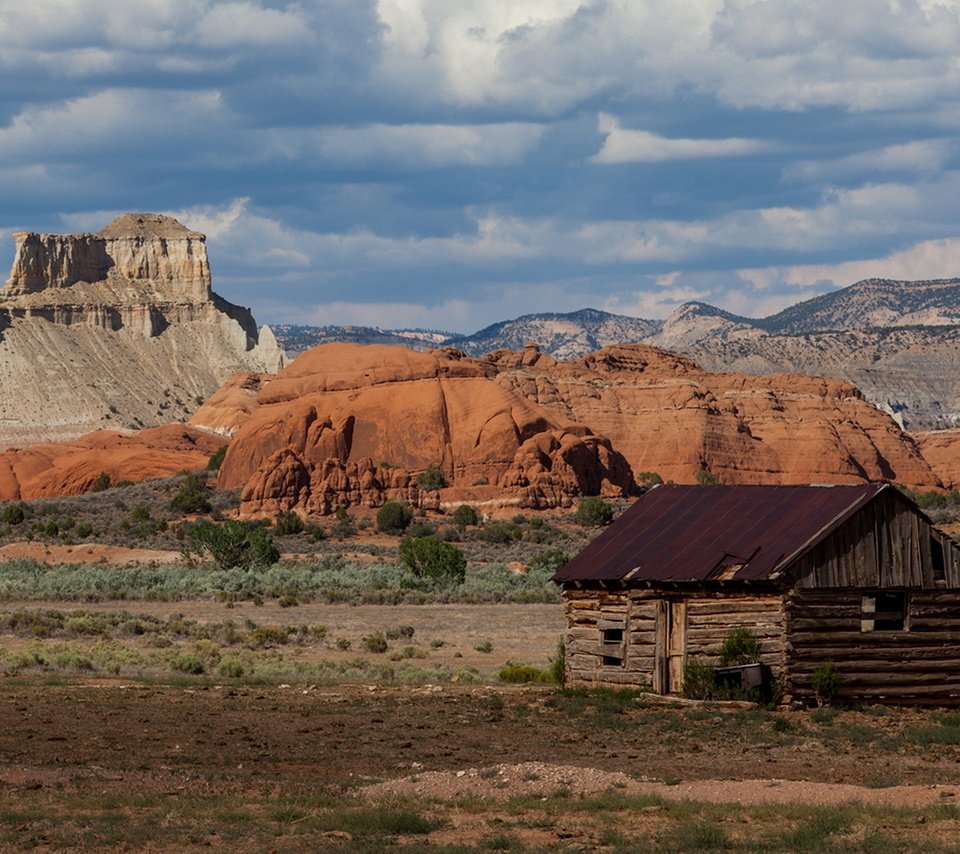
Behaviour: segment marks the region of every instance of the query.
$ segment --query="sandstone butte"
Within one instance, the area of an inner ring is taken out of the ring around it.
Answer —
[[[97,431],[70,442],[40,444],[21,449],[9,449],[0,453],[0,500],[5,501],[88,493],[102,472],[115,484],[123,480],[138,481],[153,477],[164,477],[204,467],[210,457],[227,442],[223,437],[183,425],[172,424],[129,434],[112,431]]]
[[[41,235],[29,232],[14,233],[15,253],[10,275],[0,294],[0,448],[69,439],[100,429],[139,429],[184,420],[232,374],[238,371],[274,372],[282,366],[285,358],[269,328],[258,329],[249,310],[229,303],[213,292],[205,236],[164,215],[144,213],[122,215],[96,234]]]
[[[947,489],[955,490],[960,488],[960,429],[954,428],[945,430],[921,432],[913,434],[922,454]]]
[[[561,363],[530,345],[522,351],[502,351],[471,359],[454,350],[416,352],[401,347],[326,344],[305,353],[273,377],[243,376],[227,383],[192,419],[193,426],[235,434],[219,474],[220,486],[241,489],[241,514],[255,517],[288,509],[323,515],[344,504],[376,506],[394,497],[427,507],[464,500],[493,501],[534,508],[568,506],[577,494],[629,495],[636,476],[651,471],[676,482],[694,482],[702,469],[726,483],[853,483],[874,480],[896,481],[919,489],[937,488],[941,483],[913,440],[888,416],[871,405],[855,387],[841,381],[786,374],[763,376],[706,372],[690,359],[644,345],[614,346]],[[433,463],[441,467],[451,487],[440,492],[418,489],[416,475]]]

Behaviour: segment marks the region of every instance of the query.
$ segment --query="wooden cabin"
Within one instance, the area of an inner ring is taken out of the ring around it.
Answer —
[[[569,684],[646,687],[660,694],[681,694],[686,663],[716,664],[721,645],[734,629],[746,627],[760,640],[761,660],[785,686],[785,699],[813,699],[811,676],[818,666],[830,660],[840,673],[840,700],[940,705],[960,703],[960,548],[897,488],[882,484],[844,486],[660,486],[649,491],[554,576],[562,586],[566,620],[566,665]]]

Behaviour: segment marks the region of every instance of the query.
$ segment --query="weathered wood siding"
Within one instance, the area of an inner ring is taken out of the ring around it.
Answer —
[[[882,589],[891,588],[960,589],[960,550],[954,542],[931,526],[896,490],[890,489],[883,492],[794,564],[791,573],[801,588],[853,588]],[[931,545],[931,538],[940,543],[943,554],[943,573],[940,579],[935,576]]]
[[[796,698],[813,698],[811,676],[819,665],[832,660],[840,675],[840,695],[843,700],[920,704],[957,704],[960,700],[960,591],[913,590],[908,593],[907,628],[901,631],[861,631],[863,590],[798,590],[786,598],[786,653],[787,693]]]
[[[741,594],[703,593],[665,596],[664,592],[641,589],[597,590],[568,587],[563,593],[567,625],[566,654],[567,679],[572,684],[637,686],[660,690],[667,656],[667,640],[661,622],[667,609],[663,603],[685,603],[685,608],[673,610],[685,614],[686,661],[693,659],[716,665],[720,646],[734,629],[746,627],[761,640],[761,661],[773,668],[776,675],[782,674],[784,663],[784,610],[780,595],[745,596]],[[622,664],[603,664],[614,651],[603,643],[603,629],[620,625],[625,629]],[[670,685],[671,693],[678,687]]]

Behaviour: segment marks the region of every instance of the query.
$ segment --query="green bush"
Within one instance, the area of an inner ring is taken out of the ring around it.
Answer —
[[[391,534],[400,534],[408,528],[413,518],[413,511],[408,503],[396,501],[387,501],[378,511],[376,517],[377,529],[381,532]]]
[[[452,515],[452,521],[457,527],[464,528],[468,526],[475,526],[479,524],[479,515],[474,507],[466,504],[460,504],[454,511]]]
[[[528,571],[552,577],[555,573],[569,561],[569,556],[563,551],[559,549],[548,549],[538,553],[530,562]]]
[[[19,525],[24,521],[25,517],[24,505],[19,502],[13,502],[5,505],[0,513],[0,521],[7,524],[14,525]]]
[[[177,492],[170,503],[170,508],[178,513],[187,514],[207,513],[212,509],[206,495],[205,479],[194,473],[188,473],[182,479]]]
[[[420,487],[425,490],[435,490],[445,488],[448,484],[444,472],[438,465],[431,463],[426,469],[417,476],[417,482]]]
[[[702,468],[697,472],[695,477],[697,484],[704,485],[719,485],[719,478],[706,468]]]
[[[639,473],[636,477],[636,482],[642,489],[648,489],[664,483],[663,479],[656,471],[646,471]]]
[[[110,487],[111,481],[109,476],[105,472],[101,472],[93,482],[91,486],[91,492],[100,492],[104,491]]]
[[[566,666],[565,644],[562,638],[558,642],[556,655],[551,659],[550,664],[549,671],[552,681],[558,685],[564,686],[566,678]]]
[[[466,558],[458,548],[440,540],[433,536],[404,539],[400,545],[400,557],[402,564],[418,577],[442,584],[463,584],[466,571]]]
[[[589,496],[582,499],[575,513],[575,522],[584,526],[603,526],[608,524],[612,521],[614,513],[612,506],[601,498],[597,496]]]
[[[695,660],[691,660],[684,666],[683,681],[683,696],[691,699],[704,700],[710,699],[714,696],[716,689],[713,667]]]
[[[819,665],[814,671],[811,678],[811,682],[818,706],[830,706],[835,700],[840,690],[840,674],[832,661],[827,661]]]
[[[489,524],[479,532],[479,537],[482,541],[493,544],[506,544],[522,538],[522,529],[517,525],[510,523],[506,523],[498,522]]]
[[[298,514],[291,510],[280,512],[275,518],[273,527],[275,532],[278,536],[291,535],[298,534],[304,530],[304,524]]]
[[[377,632],[362,639],[362,644],[365,649],[372,653],[382,653],[386,652],[388,648],[388,644],[386,639],[382,633]]]
[[[211,456],[208,461],[206,467],[207,471],[219,471],[226,454],[228,445],[224,445]]]
[[[534,683],[545,683],[555,681],[552,672],[527,665],[508,664],[500,669],[498,676],[500,681],[513,684]]]
[[[222,676],[230,678],[241,678],[245,673],[245,669],[242,663],[236,659],[228,658],[221,661],[218,668],[218,673]]]
[[[237,520],[230,520],[219,524],[206,521],[199,522],[190,528],[188,550],[194,553],[209,556],[220,569],[263,567],[273,566],[280,559],[280,552],[262,526]]]
[[[726,667],[758,662],[761,654],[760,640],[746,627],[740,627],[729,633],[719,650],[719,660],[720,666]]]
[[[93,534],[93,526],[87,523],[82,523],[77,525],[75,531],[77,537],[83,539]]]
[[[191,653],[182,653],[173,657],[170,661],[170,667],[175,670],[188,674],[197,675],[204,673],[205,669],[204,665],[196,655]]]
[[[349,513],[346,506],[339,506],[335,512],[335,520],[330,530],[330,535],[340,539],[344,539],[353,536],[356,532],[357,528],[353,518]]]

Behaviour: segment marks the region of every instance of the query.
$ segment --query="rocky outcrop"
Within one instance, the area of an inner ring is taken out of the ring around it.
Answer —
[[[172,476],[182,471],[203,468],[211,456],[225,444],[226,440],[206,432],[178,425],[169,425],[126,435],[115,431],[99,431],[83,436],[72,442],[40,444],[22,449],[8,449],[0,454],[0,501],[81,494],[89,492],[97,478],[104,472],[113,484],[123,481],[135,482],[150,478]]]
[[[319,347],[302,355],[259,390],[257,407],[238,431],[221,467],[219,484],[226,488],[241,487],[242,512],[247,515],[271,515],[281,510],[296,509],[309,514],[328,514],[344,503],[375,507],[390,499],[401,499],[419,506],[438,506],[437,490],[420,488],[416,477],[430,466],[438,466],[461,497],[473,487],[495,486],[501,497],[519,506],[537,508],[569,506],[578,494],[626,495],[633,489],[632,472],[608,441],[593,434],[589,428],[554,415],[494,381],[498,369],[491,361],[468,359],[451,350],[420,353],[397,347],[332,344]]]
[[[504,367],[497,381],[556,414],[584,424],[609,439],[637,473],[653,470],[665,479],[691,484],[704,469],[724,483],[852,483],[868,481],[894,481],[922,489],[937,488],[939,481],[914,442],[889,416],[871,405],[856,387],[836,380],[786,374],[755,377],[736,373],[710,373],[688,358],[644,345],[611,347],[582,358],[554,364],[523,356],[526,367]],[[499,358],[500,365],[517,364],[516,357]]]
[[[16,253],[8,282],[0,294],[0,447],[71,438],[102,427],[136,429],[188,418],[200,403],[236,371],[276,371],[285,359],[269,329],[258,330],[249,310],[230,304],[212,292],[204,235],[188,230],[174,219],[156,214],[125,214],[96,234],[64,235],[15,234]]]
[[[922,454],[947,489],[952,490],[960,490],[960,429],[950,429],[946,430],[921,432],[912,434]]]
[[[643,345],[608,348],[580,359],[558,361],[531,344],[521,351],[501,350],[474,360],[453,349],[419,353],[399,347],[329,344],[307,352],[272,379],[258,378],[255,406],[249,379],[236,378],[198,416],[205,425],[240,424],[221,469],[220,486],[242,489],[242,513],[268,516],[285,509],[324,515],[344,503],[376,507],[392,497],[427,507],[442,501],[502,499],[526,507],[568,506],[577,494],[627,495],[640,472],[657,472],[663,479],[692,483],[708,474],[726,483],[850,483],[885,480],[930,490],[940,483],[911,438],[848,383],[794,375],[761,377],[707,372],[688,358]],[[440,493],[418,488],[417,475],[433,463],[442,469],[451,488]],[[230,400],[238,400],[244,411],[229,415]]]

